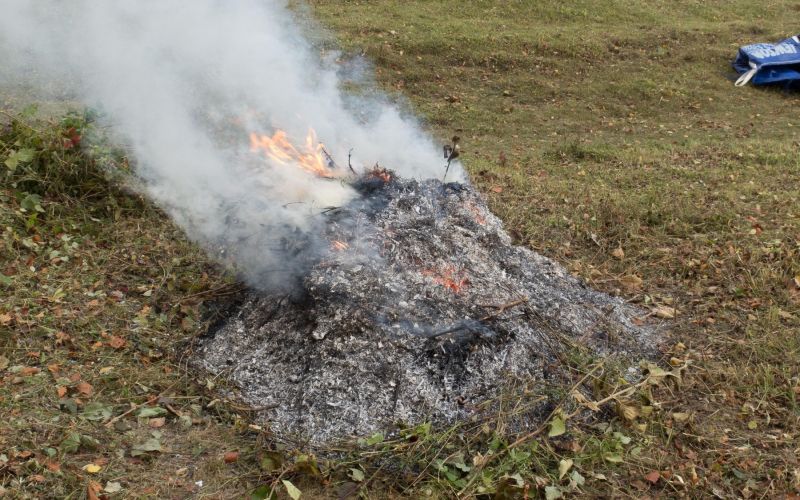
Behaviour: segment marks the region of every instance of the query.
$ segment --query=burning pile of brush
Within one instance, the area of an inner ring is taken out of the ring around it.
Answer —
[[[615,355],[634,362],[654,350],[657,334],[637,319],[644,314],[619,299],[591,290],[553,261],[513,244],[498,219],[488,211],[480,194],[467,184],[402,179],[377,167],[348,181],[360,196],[344,206],[327,209],[324,215],[325,250],[315,256],[294,293],[250,293],[233,314],[202,340],[197,352],[197,364],[213,373],[225,373],[238,388],[243,401],[263,409],[261,416],[279,435],[301,437],[317,444],[427,421],[450,422],[471,416],[516,381],[531,383],[569,378],[560,362],[567,351],[581,346],[596,354]],[[319,156],[302,167],[325,176],[337,170],[319,147]],[[254,148],[269,149],[283,137],[253,138]],[[537,411],[533,407],[518,425],[536,425]]]

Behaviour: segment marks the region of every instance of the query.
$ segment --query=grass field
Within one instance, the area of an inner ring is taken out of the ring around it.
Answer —
[[[312,497],[354,494],[366,497],[488,495],[500,497],[591,495],[773,498],[800,494],[800,187],[800,92],[733,87],[729,62],[739,45],[754,41],[773,41],[796,33],[800,5],[792,2],[447,1],[311,1],[309,12],[332,33],[323,46],[372,61],[379,85],[415,112],[438,139],[462,136],[464,164],[517,241],[557,260],[595,287],[618,295],[669,318],[673,336],[664,360],[684,367],[680,384],[660,384],[625,399],[634,415],[604,407],[594,418],[569,421],[563,437],[536,436],[515,447],[499,421],[475,431],[417,429],[414,439],[365,444],[329,461],[277,444],[266,430],[250,425],[247,410],[219,395],[223,380],[193,380],[183,367],[182,346],[204,329],[203,313],[209,300],[234,293],[236,286],[201,256],[157,210],[107,177],[124,177],[127,167],[124,151],[85,151],[63,142],[89,126],[81,115],[48,121],[8,110],[0,136],[0,248],[0,490],[12,497],[92,497],[120,487],[119,496],[226,498],[251,494],[265,499],[271,488],[286,498],[286,479]],[[35,152],[12,172],[5,163],[20,148]]]

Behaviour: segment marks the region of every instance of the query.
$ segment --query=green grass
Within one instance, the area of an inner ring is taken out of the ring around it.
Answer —
[[[798,6],[790,2],[630,1],[466,2],[312,1],[310,11],[331,32],[322,45],[373,60],[378,83],[394,98],[407,104],[441,142],[455,133],[462,137],[464,165],[517,241],[559,261],[596,288],[619,294],[647,309],[676,307],[666,358],[683,367],[681,382],[646,386],[616,399],[642,413],[628,420],[607,404],[600,414],[575,413],[562,437],[547,438],[548,429],[511,449],[504,415],[447,429],[417,428],[396,439],[349,448],[336,460],[321,460],[278,445],[266,432],[247,427],[248,413],[225,401],[214,403],[218,388],[183,371],[179,345],[204,330],[201,310],[206,299],[227,291],[226,279],[154,208],[107,177],[127,175],[124,150],[81,151],[61,147],[68,128],[85,124],[81,116],[68,123],[47,123],[24,117],[0,136],[0,162],[25,147],[37,153],[3,181],[1,202],[3,301],[0,305],[0,347],[10,366],[0,374],[0,459],[0,485],[19,495],[81,496],[91,482],[122,481],[125,495],[178,496],[193,490],[200,496],[228,497],[266,484],[284,492],[280,479],[290,479],[310,497],[354,491],[365,497],[487,495],[500,497],[563,495],[772,497],[800,491],[800,468],[795,459],[800,440],[800,150],[799,92],[732,87],[729,61],[740,44],[794,35]],[[171,451],[130,458],[133,447],[151,436],[148,420],[128,416],[119,430],[85,418],[86,403],[110,406],[115,415],[165,390],[193,425],[186,427],[170,412],[160,440]],[[596,401],[624,388],[610,366],[591,373]],[[568,415],[580,407],[565,390],[546,395]],[[75,452],[65,452],[63,442],[72,432],[92,437]],[[594,361],[575,354],[576,383]],[[73,372],[93,386],[91,397],[81,396]],[[97,460],[107,462],[95,476],[80,468]],[[241,450],[237,462],[225,464],[222,452]],[[112,334],[127,341],[121,349],[110,348]],[[560,479],[559,465],[571,460],[572,468]],[[76,414],[65,400],[78,399]],[[57,385],[69,391],[59,399]]]

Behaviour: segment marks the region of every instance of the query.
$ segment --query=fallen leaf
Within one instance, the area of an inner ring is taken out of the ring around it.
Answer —
[[[689,418],[689,413],[677,412],[676,413],[672,413],[672,419],[677,422],[684,422],[688,420]]]
[[[666,306],[659,306],[653,309],[653,313],[659,318],[666,319],[672,319],[676,317],[677,311],[675,308]]]
[[[137,413],[137,417],[143,418],[156,417],[162,416],[167,414],[167,410],[159,406],[155,406],[153,407],[145,407],[140,409]]]
[[[147,453],[148,452],[160,452],[162,448],[160,440],[156,438],[151,438],[143,443],[136,445],[132,447],[131,456],[139,456]]]
[[[645,479],[650,482],[650,483],[655,484],[657,483],[661,476],[659,471],[654,470],[645,475]]]
[[[621,260],[625,257],[625,253],[622,247],[618,247],[611,252],[612,256],[616,258],[617,259]]]
[[[351,468],[349,471],[349,477],[354,480],[352,481],[359,482],[363,482],[365,478],[364,472],[360,469],[356,468]]]
[[[53,472],[58,472],[61,470],[61,466],[58,462],[50,461],[46,461],[45,464],[47,469]]]
[[[575,462],[571,459],[562,459],[559,463],[559,480],[563,478],[572,467]]]
[[[627,275],[621,279],[621,283],[630,290],[637,290],[641,288],[643,283],[642,278],[636,275]]]
[[[639,415],[639,410],[634,406],[625,404],[617,400],[617,412],[625,421],[630,422],[636,419]]]
[[[76,389],[79,393],[84,395],[88,397],[92,395],[93,393],[93,386],[86,382],[81,382],[76,385]]]
[[[502,193],[503,191],[503,187],[499,186],[493,186],[489,189],[493,192],[496,193]]]
[[[286,489],[289,496],[294,500],[298,500],[301,496],[302,492],[288,480],[281,480]]]
[[[11,323],[12,318],[11,314],[7,313],[2,313],[4,314],[0,314],[0,325],[5,326]]]
[[[41,371],[38,367],[35,367],[25,366],[19,372],[21,376],[31,376],[37,374]]]
[[[85,405],[82,412],[82,416],[88,420],[93,421],[102,421],[111,418],[113,411],[110,407],[98,402],[93,402]]]
[[[566,432],[566,427],[564,419],[559,415],[555,415],[550,424],[550,429],[548,433],[548,437],[554,437],[562,435]]]
[[[159,428],[164,426],[165,424],[165,417],[156,417],[158,418],[153,418],[149,419],[148,424],[149,428]]]
[[[104,488],[103,491],[107,493],[116,493],[122,490],[122,486],[119,482],[115,482],[109,481]]]
[[[113,367],[109,366],[105,367],[100,368],[99,372],[102,376],[103,375],[107,374],[113,371]]]
[[[124,338],[114,335],[113,334],[108,342],[109,346],[115,349],[119,349],[123,348],[126,344],[126,340]]]
[[[49,371],[53,374],[57,374],[60,369],[60,366],[57,364],[51,364],[47,365],[48,372]]]
[[[553,486],[545,486],[545,500],[554,500],[562,498],[562,493],[559,487]]]
[[[238,461],[239,457],[239,452],[237,451],[229,451],[231,452],[226,452],[223,457],[223,461],[226,463],[234,463]]]
[[[10,362],[8,358],[4,356],[0,356],[0,370],[4,370],[9,366]]]
[[[62,398],[66,395],[67,391],[67,388],[63,386],[58,386],[57,389],[57,395],[61,398]]]
[[[82,467],[83,470],[91,474],[95,474],[101,470],[100,466],[93,463],[89,463]]]
[[[101,491],[102,487],[100,483],[93,481],[89,481],[89,483],[87,486],[87,500],[98,500],[97,494]]]

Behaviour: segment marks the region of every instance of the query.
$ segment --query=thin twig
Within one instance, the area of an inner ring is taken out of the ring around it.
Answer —
[[[157,395],[151,397],[146,401],[142,403],[132,406],[130,409],[119,415],[110,419],[109,421],[105,423],[105,427],[111,427],[115,423],[143,406],[151,404],[157,400],[162,397],[176,385],[179,381],[175,381]]]

